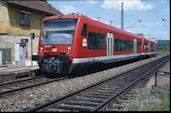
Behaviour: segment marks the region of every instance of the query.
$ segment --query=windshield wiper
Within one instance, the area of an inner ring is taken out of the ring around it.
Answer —
[[[49,39],[46,35],[45,38],[46,40],[50,40]]]

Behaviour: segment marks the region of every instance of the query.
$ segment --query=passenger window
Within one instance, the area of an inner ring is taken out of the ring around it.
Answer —
[[[88,35],[88,49],[105,49],[105,35],[96,33],[89,32]]]
[[[81,36],[87,36],[87,25],[85,23],[82,30]]]
[[[148,49],[149,47],[148,43],[145,43],[145,49]]]
[[[150,50],[155,50],[155,45],[150,45]]]
[[[119,39],[115,39],[115,45],[114,43],[115,47],[115,51],[133,51],[133,45],[132,41],[121,40]]]
[[[142,43],[138,41],[137,44],[137,50],[141,50],[141,47]]]

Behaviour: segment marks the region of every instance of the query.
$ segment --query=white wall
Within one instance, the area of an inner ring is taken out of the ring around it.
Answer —
[[[0,65],[2,65],[2,51],[0,51]]]

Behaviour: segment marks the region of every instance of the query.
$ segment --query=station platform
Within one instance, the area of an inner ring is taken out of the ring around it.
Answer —
[[[4,82],[14,80],[17,78],[24,76],[35,76],[35,72],[39,67],[38,65],[30,66],[15,65],[8,65],[6,66],[0,66],[0,82]]]

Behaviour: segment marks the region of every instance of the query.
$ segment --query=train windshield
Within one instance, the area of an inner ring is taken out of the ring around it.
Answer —
[[[47,20],[43,22],[43,26],[41,35],[41,39],[40,44],[43,45],[71,45],[72,43],[73,38],[76,26],[78,19],[55,19],[53,20]]]

